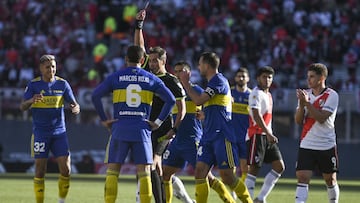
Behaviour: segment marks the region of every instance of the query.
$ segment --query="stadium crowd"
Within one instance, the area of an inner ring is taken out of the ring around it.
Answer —
[[[221,57],[221,70],[230,79],[239,66],[247,66],[252,76],[258,66],[271,65],[276,71],[274,87],[287,87],[292,88],[305,86],[306,71],[304,67],[313,62],[321,62],[327,65],[331,75],[337,68],[345,72],[347,77],[328,81],[337,90],[346,89],[351,90],[359,86],[356,70],[359,65],[360,49],[360,3],[355,0],[228,0],[152,0],[148,9],[148,21],[144,28],[147,47],[158,45],[165,47],[168,52],[169,66],[181,59],[186,59],[193,67],[197,66],[196,61],[202,51],[209,50],[217,52]],[[26,81],[38,75],[39,56],[46,53],[56,55],[58,62],[58,75],[65,77],[70,81],[75,90],[80,87],[93,87],[109,73],[124,66],[124,53],[127,46],[133,42],[133,25],[136,12],[144,6],[145,1],[115,0],[110,1],[104,0],[5,0],[0,2],[0,87],[25,87]],[[193,79],[197,82],[201,82],[201,78],[194,68]]]

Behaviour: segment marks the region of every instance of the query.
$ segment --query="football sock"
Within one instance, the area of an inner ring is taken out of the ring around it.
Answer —
[[[138,173],[137,178],[138,176],[139,182],[139,195],[140,203],[149,203],[151,202],[152,194],[152,190],[150,174],[145,172],[141,172],[143,173]]]
[[[35,176],[34,181],[34,189],[36,201],[36,203],[43,203],[44,201],[44,191],[45,189],[44,178],[36,178]]]
[[[210,186],[214,191],[216,191],[220,198],[221,200],[222,198],[223,202],[230,203],[235,203],[235,202],[234,198],[233,198],[223,182],[216,178],[215,177]]]
[[[118,185],[118,180],[119,172],[117,171],[110,170],[108,169],[107,171],[105,183],[105,188],[104,195],[105,203],[115,203],[117,197]]]
[[[275,170],[271,170],[265,177],[264,182],[260,191],[257,198],[262,201],[265,200],[266,200],[266,198],[269,194],[275,185],[276,183],[279,179],[281,175],[282,174],[277,173]]]
[[[172,183],[169,182],[171,181],[164,181],[164,185],[166,198],[166,203],[171,203],[172,201],[173,194],[173,190]]]
[[[196,202],[199,203],[206,203],[208,199],[209,187],[209,183],[207,179],[206,178],[204,179],[196,179],[195,182],[195,192]]]
[[[237,195],[240,200],[244,203],[252,202],[252,199],[246,186],[239,178],[236,178],[236,179],[233,185],[230,186],[230,187]]]
[[[242,173],[241,178],[241,179],[244,183],[245,181],[247,174],[248,173]]]
[[[297,183],[296,193],[295,202],[298,203],[305,203],[307,201],[308,195],[308,184],[302,183]]]
[[[183,202],[192,202],[192,200],[187,192],[183,183],[177,176],[173,175],[172,178],[172,180],[173,194]]]
[[[250,194],[251,198],[255,197],[254,196],[254,192],[256,179],[256,176],[254,176],[248,173],[246,177],[245,182],[247,188]]]
[[[163,198],[162,189],[162,182],[160,177],[156,170],[152,170],[151,173],[152,190],[155,200],[156,203],[163,203]]]
[[[65,199],[68,193],[70,185],[70,177],[67,177],[60,175],[58,180],[58,184],[59,194],[58,194],[60,199]]]
[[[339,198],[339,194],[340,192],[338,184],[336,184],[332,186],[328,186],[327,189],[329,201],[331,203],[338,203]]]

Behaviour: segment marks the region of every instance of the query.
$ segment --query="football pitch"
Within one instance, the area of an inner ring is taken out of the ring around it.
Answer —
[[[9,203],[24,203],[35,202],[34,198],[32,176],[31,174],[10,173],[12,174],[0,174],[0,202]],[[86,175],[74,174],[72,176],[70,189],[66,203],[98,203],[103,202],[103,194],[105,175]],[[294,202],[295,191],[296,187],[296,179],[281,178],[278,183],[268,197],[267,202],[272,203],[289,203]],[[119,178],[117,203],[131,203],[135,202],[136,179],[134,175],[124,175]],[[339,180],[340,191],[340,202],[348,203],[359,202],[360,180]],[[315,179],[311,182],[308,203],[317,203],[328,202],[326,188],[322,179]],[[47,174],[45,181],[45,202],[57,202],[57,174]],[[187,176],[180,176],[184,183],[191,197],[194,197],[194,182],[193,177]],[[217,194],[211,189],[208,201],[209,203],[222,202],[217,196]],[[264,179],[258,178],[255,194],[256,195]],[[174,198],[174,203],[182,202]]]

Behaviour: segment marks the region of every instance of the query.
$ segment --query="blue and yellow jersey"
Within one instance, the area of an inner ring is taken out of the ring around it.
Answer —
[[[72,90],[68,82],[61,78],[56,76],[54,81],[48,82],[43,81],[41,77],[38,77],[30,81],[26,87],[23,99],[26,100],[30,99],[36,94],[42,94],[44,99],[40,102],[33,103],[31,106],[31,110],[33,122],[33,130],[35,135],[44,133],[49,134],[57,135],[62,133],[66,131],[64,109],[64,101],[69,102],[74,102],[75,98]]]
[[[186,112],[185,116],[177,130],[176,136],[172,142],[176,142],[177,146],[180,147],[188,148],[193,146],[194,142],[194,141],[198,141],[201,139],[202,133],[202,125],[201,121],[196,118],[196,116],[197,112],[201,110],[201,106],[196,106],[196,105],[191,99],[188,95],[185,99],[186,105]],[[204,91],[200,86],[196,85],[192,85],[192,87],[196,92],[200,94]],[[178,112],[177,106],[174,106],[173,111],[174,121],[176,118],[176,116]]]
[[[204,134],[201,140],[210,141],[216,139],[219,134],[226,137],[229,141],[234,142],[235,140],[234,130],[232,126],[231,120],[232,112],[232,100],[230,88],[228,81],[221,73],[218,73],[209,81],[205,91],[211,98],[204,104],[205,121],[204,119]]]
[[[105,113],[101,100],[102,97],[112,93],[113,112],[113,118],[118,120],[112,126],[112,137],[118,139],[132,141],[141,141],[149,138],[149,133],[150,127],[146,121],[149,118],[154,95],[158,95],[164,102],[164,107],[159,114],[157,118],[164,120],[169,114],[175,102],[175,98],[170,91],[160,79],[154,75],[138,67],[129,67],[120,70],[107,77],[94,91],[92,95],[92,100],[101,120],[106,120],[108,119]]]
[[[234,86],[231,90],[232,98],[233,96],[232,111],[232,121],[235,132],[236,137],[238,142],[245,142],[246,133],[249,126],[249,106],[248,101],[251,90],[249,88],[244,92],[238,92]]]

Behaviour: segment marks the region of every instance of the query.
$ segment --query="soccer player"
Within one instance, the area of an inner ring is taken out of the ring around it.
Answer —
[[[274,71],[272,67],[266,66],[258,69],[256,73],[257,85],[252,91],[249,96],[249,106],[251,109],[249,113],[251,117],[248,132],[247,142],[248,148],[248,154],[249,170],[245,182],[252,198],[254,195],[254,191],[256,179],[258,172],[264,163],[271,163],[272,169],[265,177],[262,187],[257,197],[253,202],[266,202],[266,198],[269,194],[285,169],[285,167],[280,150],[277,144],[279,139],[273,134],[272,127],[272,111],[273,103],[271,94],[269,90],[273,80]]]
[[[338,94],[332,89],[326,86],[326,80],[328,73],[327,67],[323,64],[319,63],[314,63],[309,66],[307,73],[307,80],[309,89],[297,89],[298,106],[295,115],[295,122],[303,127],[301,135],[296,168],[296,175],[298,180],[297,185],[295,203],[305,203],[308,196],[308,186],[312,175],[312,171],[317,167],[321,172],[327,186],[328,198],[330,203],[338,203],[340,191],[337,182],[338,160],[335,129],[334,125],[339,99]]]
[[[182,169],[188,162],[194,169],[196,165],[197,146],[202,136],[202,124],[200,119],[198,117],[202,106],[197,106],[187,95],[186,100],[186,114],[183,120],[177,130],[175,138],[171,142],[163,155],[163,173],[166,196],[166,202],[172,202],[173,190],[173,186],[170,181],[179,181],[174,174]],[[224,202],[235,202],[224,184],[209,172],[210,173],[208,177],[210,183],[210,187],[216,191]],[[179,77],[179,74],[184,71],[190,71],[190,65],[183,61],[179,61],[174,66],[174,70],[175,76]],[[188,203],[192,203],[193,201],[189,196],[182,185],[180,191],[173,192],[180,197],[183,202]],[[191,87],[200,95],[204,90],[199,86],[191,83]],[[175,118],[177,114],[177,108],[173,113]]]
[[[70,184],[70,176],[71,170],[69,146],[66,130],[64,108],[64,101],[70,103],[71,112],[77,115],[80,111],[80,107],[75,98],[72,90],[68,82],[62,78],[56,76],[56,63],[55,56],[51,55],[43,55],[40,59],[40,70],[41,76],[30,81],[27,86],[24,93],[23,100],[20,105],[20,109],[24,111],[31,108],[33,123],[33,132],[31,142],[31,154],[35,159],[35,166],[34,189],[36,201],[38,203],[44,202],[44,194],[45,190],[44,177],[46,172],[48,155],[50,151],[56,158],[60,174],[58,181],[59,197],[59,203],[64,202],[68,192]]]
[[[235,176],[234,170],[238,164],[239,159],[236,153],[235,138],[234,130],[231,124],[231,94],[229,84],[227,80],[222,74],[218,72],[220,61],[219,57],[214,53],[210,52],[205,52],[201,54],[199,61],[199,69],[201,74],[207,79],[208,83],[204,92],[200,94],[193,89],[189,80],[191,71],[184,71],[180,73],[179,77],[188,95],[196,105],[204,105],[204,113],[205,115],[203,133],[197,153],[198,158],[196,163],[195,176],[196,203],[200,203],[207,202],[209,190],[209,183],[207,179],[208,174],[212,166],[217,165],[219,169],[219,173],[224,183],[234,190],[242,202],[252,202],[248,190],[242,181]]]
[[[236,142],[238,146],[238,152],[239,156],[241,173],[241,178],[244,182],[248,171],[247,158],[247,153],[246,138],[247,130],[249,126],[249,108],[248,101],[251,90],[247,85],[250,79],[248,70],[245,68],[240,68],[236,71],[234,81],[235,79],[235,86],[231,90],[231,94],[233,99],[232,108],[232,120],[234,128],[236,135]]]
[[[238,151],[240,166],[241,175],[241,179],[244,183],[248,171],[247,158],[247,153],[246,138],[247,130],[249,126],[249,111],[248,100],[251,89],[247,85],[250,79],[248,70],[245,68],[240,68],[236,71],[234,79],[236,85],[231,88],[232,100],[233,100],[232,107],[232,121],[236,135],[236,142],[238,146]],[[236,200],[236,194],[232,191],[232,195]]]
[[[185,92],[179,80],[173,75],[167,72],[166,67],[166,61],[167,59],[166,50],[157,46],[149,49],[148,58],[144,65],[154,74],[160,78],[175,96],[176,100],[177,115],[174,122],[172,116],[168,116],[164,121],[160,128],[152,132],[152,136],[154,160],[151,173],[152,182],[154,197],[156,202],[159,203],[165,202],[166,199],[164,190],[163,181],[162,160],[162,156],[169,142],[175,135],[176,131],[184,117],[186,112],[185,99]],[[146,14],[146,10],[141,10],[136,16],[137,21],[134,38],[135,44],[141,46],[145,51],[145,46],[142,28]],[[150,120],[153,121],[157,117],[164,102],[160,98],[155,95],[154,97],[152,111],[151,110]]]
[[[150,167],[153,161],[152,153],[151,130],[157,129],[169,115],[175,102],[175,98],[170,91],[158,77],[144,70],[140,67],[144,60],[144,52],[142,48],[138,46],[130,46],[127,51],[126,58],[127,68],[122,69],[110,75],[101,83],[97,86],[92,95],[92,100],[96,110],[100,117],[103,125],[111,130],[111,135],[107,147],[105,161],[108,165],[105,183],[105,203],[115,203],[117,196],[117,190],[118,178],[121,167],[129,151],[130,151],[137,168],[137,175],[139,182],[139,195],[141,203],[151,203],[152,193],[150,171]],[[159,114],[155,121],[149,121],[152,101],[155,94],[163,100],[163,104]],[[112,92],[113,107],[114,109],[113,118],[108,118],[105,114],[101,98]]]

